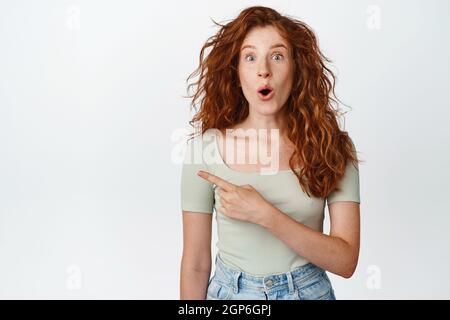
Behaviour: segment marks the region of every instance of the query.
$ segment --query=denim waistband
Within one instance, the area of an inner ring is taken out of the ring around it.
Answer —
[[[242,287],[243,288],[260,291],[266,291],[266,292],[279,290],[285,288],[289,289],[289,293],[293,293],[295,289],[294,286],[294,282],[301,282],[325,272],[325,270],[310,262],[304,265],[295,268],[287,272],[261,276],[254,275],[247,273],[227,264],[220,258],[218,253],[215,260],[216,266],[215,276],[217,280],[227,285],[231,286],[236,295]]]

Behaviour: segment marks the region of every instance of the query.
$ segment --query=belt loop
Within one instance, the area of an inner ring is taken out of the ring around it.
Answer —
[[[233,281],[232,286],[234,295],[239,293],[239,279],[240,277],[242,272],[240,271],[233,273]]]
[[[291,271],[287,272],[286,274],[288,282],[289,294],[293,294],[294,290],[294,286],[293,279],[291,272]]]

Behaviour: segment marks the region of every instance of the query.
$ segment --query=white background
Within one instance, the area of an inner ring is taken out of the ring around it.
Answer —
[[[359,265],[353,277],[347,280],[329,273],[338,299],[385,299],[450,298],[450,236],[448,232],[450,217],[448,198],[450,176],[448,79],[450,74],[449,18],[450,4],[446,1],[188,1],[15,1],[0,1],[0,298],[115,299],[178,299],[182,233],[180,201],[180,165],[173,156],[177,143],[171,137],[180,130],[189,128],[189,101],[186,97],[186,78],[197,66],[200,49],[206,39],[218,31],[211,19],[222,22],[235,18],[243,8],[256,4],[266,5],[308,23],[316,33],[324,54],[332,60],[338,76],[337,95],[348,106],[344,129],[349,132],[364,163],[360,163],[362,233]]]

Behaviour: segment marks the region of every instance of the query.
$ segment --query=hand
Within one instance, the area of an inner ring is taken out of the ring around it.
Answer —
[[[201,170],[197,172],[199,176],[219,187],[218,191],[221,205],[218,210],[228,217],[245,221],[258,224],[262,224],[270,215],[274,207],[252,186],[247,184],[240,186],[235,185],[210,173]]]

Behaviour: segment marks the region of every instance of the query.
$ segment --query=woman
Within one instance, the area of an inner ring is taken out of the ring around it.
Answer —
[[[355,146],[346,132],[339,129],[337,120],[338,112],[332,108],[335,76],[323,63],[329,60],[321,54],[314,34],[305,23],[281,15],[272,9],[264,7],[250,7],[241,12],[236,19],[221,27],[220,31],[206,42],[200,53],[199,79],[192,103],[200,102],[200,108],[189,124],[196,125],[200,132],[194,137],[187,150],[181,176],[181,204],[183,212],[183,252],[181,266],[180,299],[323,299],[334,300],[336,296],[326,271],[347,278],[351,277],[357,265],[359,253],[360,216],[359,172]],[[218,237],[214,276],[210,278],[212,262],[211,255],[212,214],[215,210],[216,214]],[[330,235],[323,233],[325,199],[328,205],[330,216]],[[270,149],[270,158],[259,159],[263,151]],[[235,154],[246,160],[235,164]],[[207,48],[212,49],[206,58],[203,54]]]

